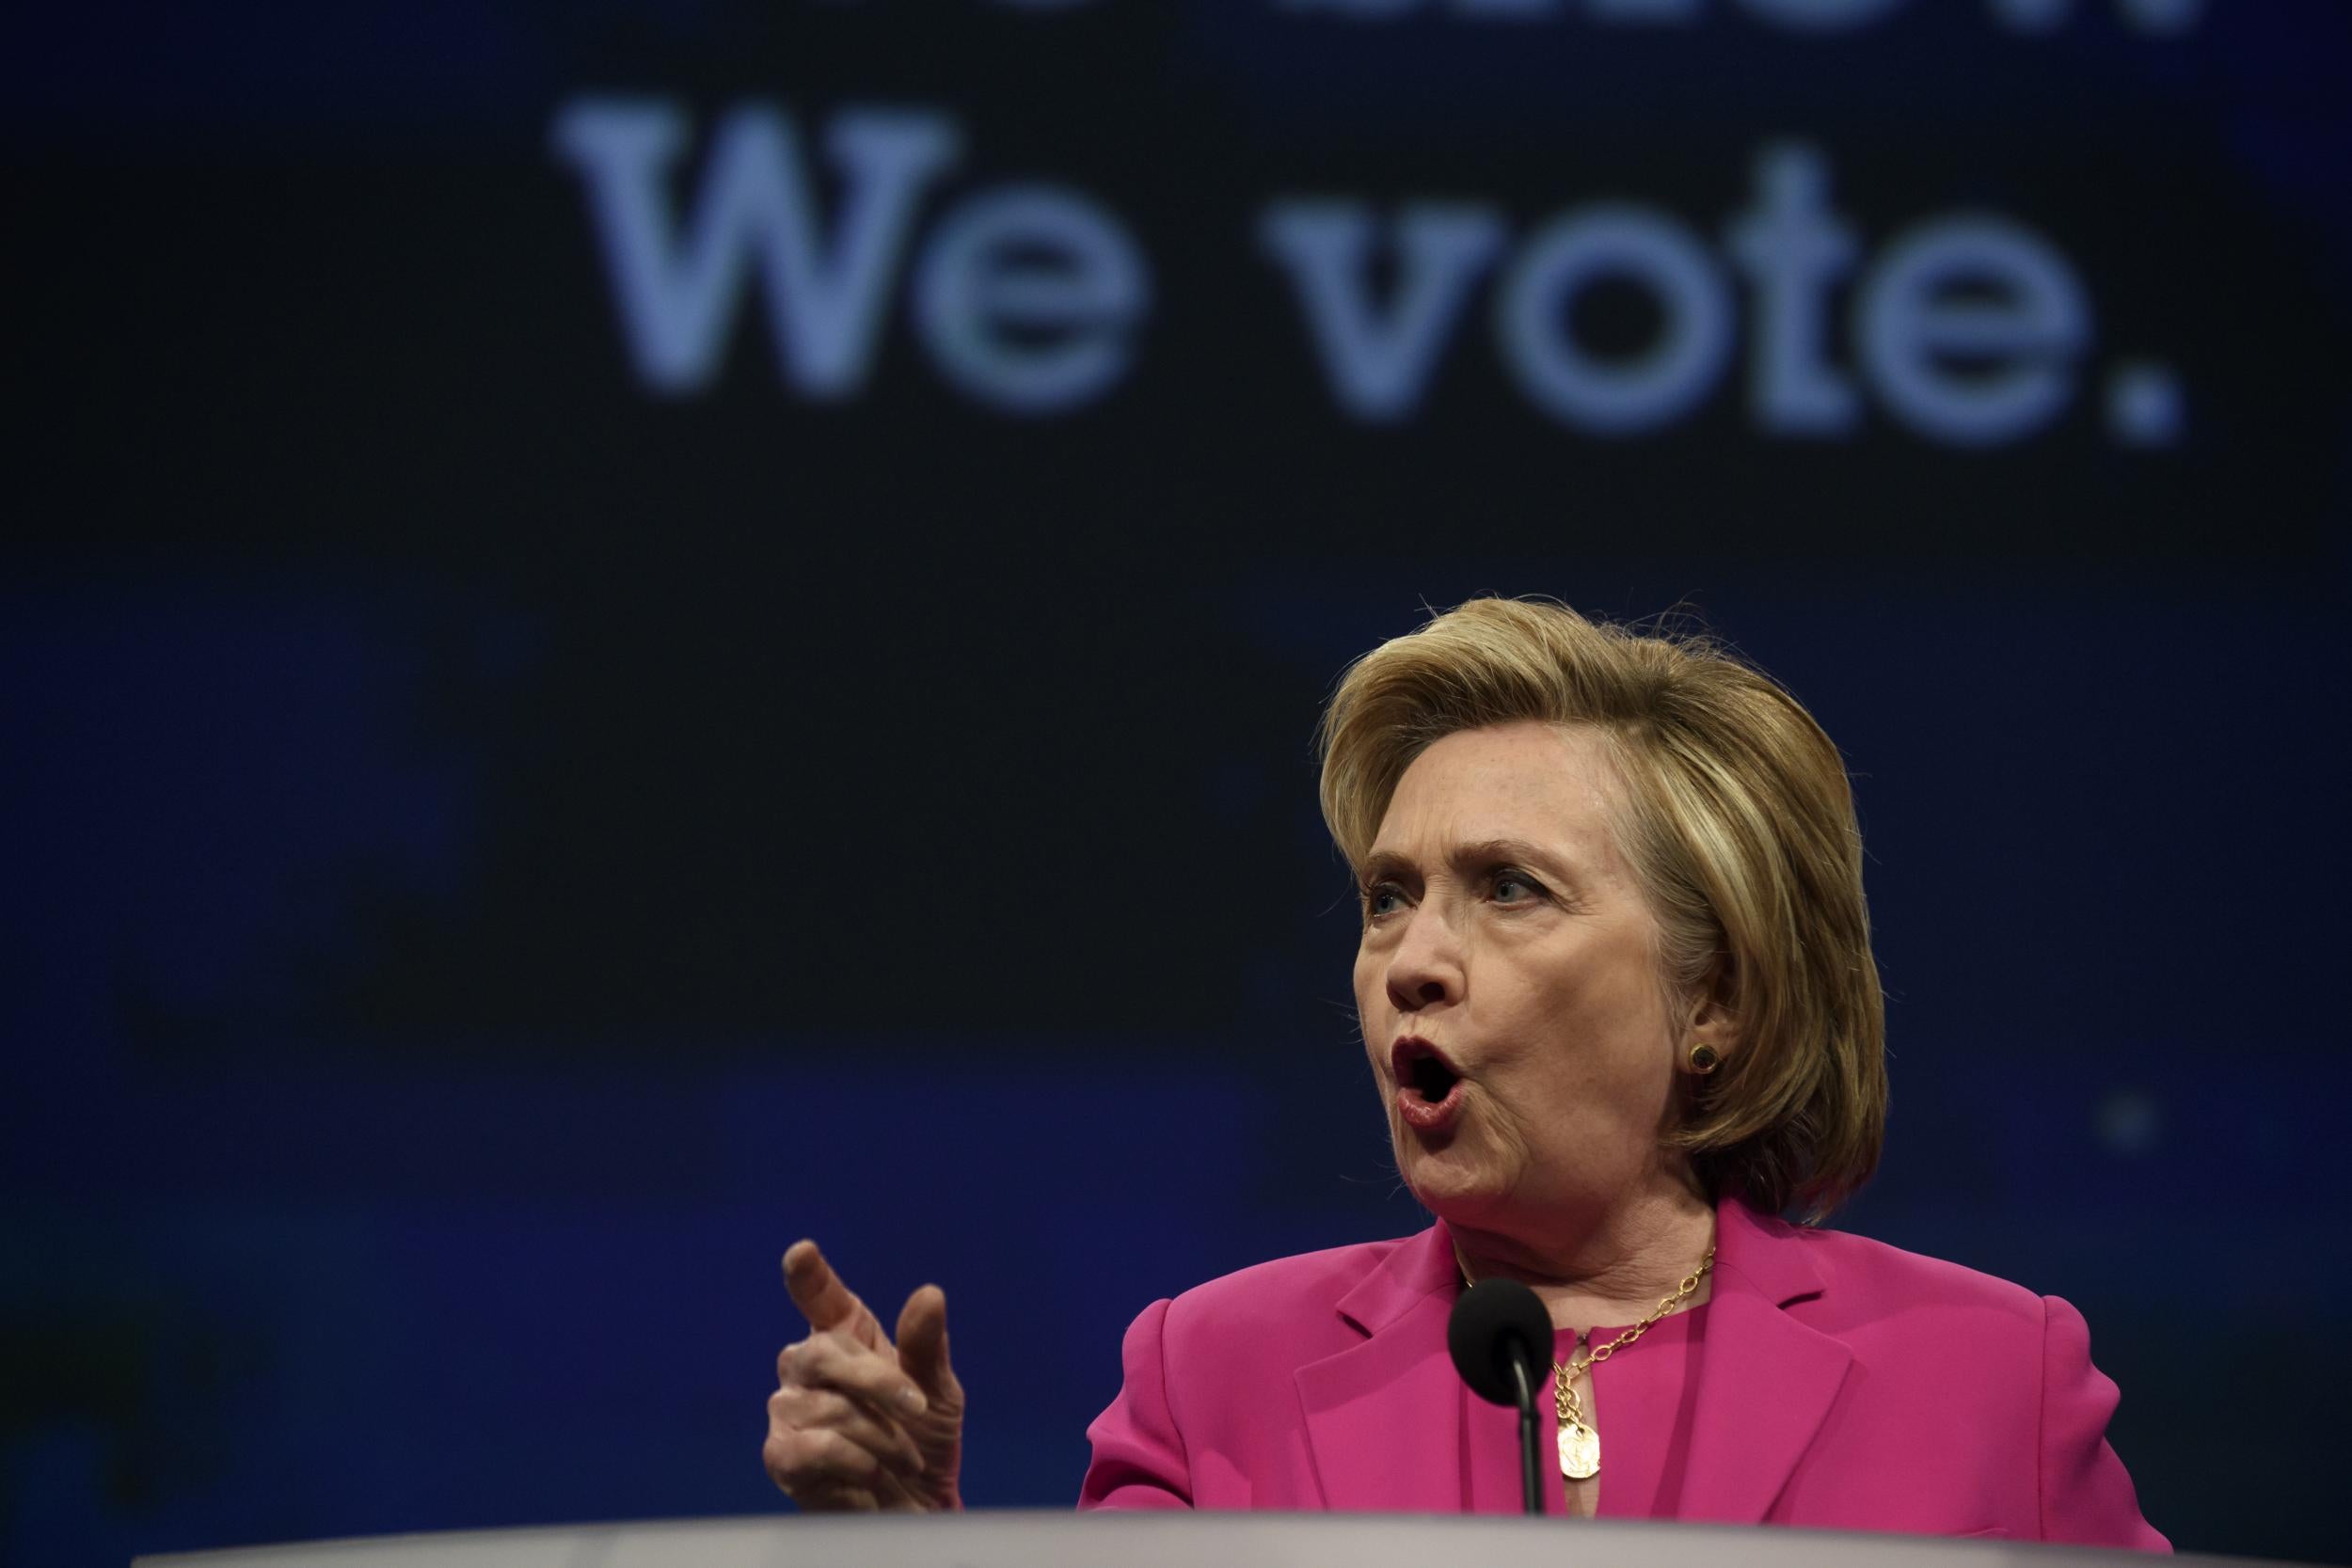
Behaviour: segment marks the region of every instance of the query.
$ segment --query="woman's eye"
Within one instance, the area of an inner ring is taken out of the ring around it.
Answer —
[[[1401,891],[1392,881],[1374,884],[1363,892],[1363,907],[1368,917],[1376,917],[1391,912],[1402,904]]]
[[[1499,875],[1493,884],[1493,895],[1497,901],[1507,903],[1523,902],[1537,895],[1541,891],[1532,879],[1517,873],[1506,872]]]

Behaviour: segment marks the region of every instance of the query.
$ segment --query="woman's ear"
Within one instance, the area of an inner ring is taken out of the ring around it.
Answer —
[[[1704,981],[1690,995],[1682,1031],[1680,1070],[1702,1076],[1711,1073],[1735,1054],[1741,1043],[1736,966],[1730,955],[1719,952]]]

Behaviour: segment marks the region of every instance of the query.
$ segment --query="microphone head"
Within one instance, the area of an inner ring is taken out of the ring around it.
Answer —
[[[1551,1362],[1552,1326],[1547,1309],[1530,1287],[1510,1278],[1491,1277],[1473,1284],[1459,1299],[1449,1319],[1448,1344],[1454,1364],[1468,1386],[1484,1399],[1499,1404],[1517,1406],[1517,1395],[1511,1370],[1512,1360],[1522,1358],[1530,1373],[1530,1386],[1540,1389]]]

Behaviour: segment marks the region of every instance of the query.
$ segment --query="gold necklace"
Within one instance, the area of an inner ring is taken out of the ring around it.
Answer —
[[[1689,1298],[1710,1271],[1717,1253],[1711,1244],[1698,1267],[1680,1280],[1677,1291],[1661,1299],[1654,1311],[1608,1343],[1573,1358],[1566,1364],[1554,1360],[1556,1415],[1558,1423],[1558,1456],[1564,1478],[1584,1481],[1597,1475],[1601,1465],[1598,1433],[1585,1418],[1575,1385],[1578,1378],[1634,1341]],[[1466,1266],[1462,1271],[1466,1286],[1473,1282]]]

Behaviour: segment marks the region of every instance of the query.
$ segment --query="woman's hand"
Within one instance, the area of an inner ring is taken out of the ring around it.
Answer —
[[[803,1509],[814,1511],[936,1511],[961,1508],[958,1481],[964,1394],[948,1363],[944,1291],[926,1285],[910,1296],[898,1320],[896,1348],[871,1311],[834,1275],[813,1242],[803,1240],[787,1250],[782,1261],[787,1291],[812,1329],[808,1337],[785,1348],[777,1359],[779,1388],[769,1400],[770,1430],[762,1454],[770,1476]]]

